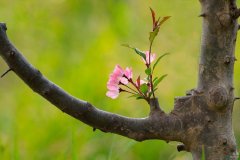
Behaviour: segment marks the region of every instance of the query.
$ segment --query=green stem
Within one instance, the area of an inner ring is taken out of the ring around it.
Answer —
[[[151,72],[150,76],[150,80],[149,78],[150,82],[150,85],[153,97],[154,98],[155,98],[155,94],[153,88],[152,74]],[[151,62],[150,64],[151,60],[150,60],[152,48],[153,40],[151,43],[150,41],[149,54],[149,65],[146,67],[151,68]],[[149,98],[150,98],[150,97],[149,96]]]
[[[124,84],[120,84],[126,87],[132,91],[138,94],[139,93],[130,87]]]
[[[121,89],[121,92],[125,92],[135,95],[135,93],[133,93],[133,92]]]
[[[131,78],[129,81],[137,90],[140,95],[148,102],[149,102],[149,98],[144,95],[140,90],[135,83],[134,84]]]

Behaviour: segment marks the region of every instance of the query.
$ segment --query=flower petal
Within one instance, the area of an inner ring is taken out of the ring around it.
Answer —
[[[107,87],[108,90],[113,91],[119,91],[119,89],[118,85],[114,85],[108,84]]]
[[[107,83],[107,85],[116,86],[119,84],[120,80],[124,73],[124,70],[118,65],[116,65],[112,74],[110,74],[109,79]]]
[[[120,80],[121,83],[125,85],[128,84],[128,79],[124,77],[123,76]]]
[[[111,97],[109,98],[116,99],[118,97],[119,93],[119,91],[107,91],[106,96]]]
[[[124,74],[124,70],[118,65],[116,65],[113,72],[113,75],[120,77]]]
[[[127,67],[124,73],[124,74],[128,79],[132,79],[132,69]]]
[[[154,53],[152,53],[150,59],[150,63],[152,63],[156,58],[156,54]]]

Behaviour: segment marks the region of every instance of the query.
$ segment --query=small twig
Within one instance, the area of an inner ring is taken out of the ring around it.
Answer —
[[[236,9],[232,11],[232,17],[236,19],[239,18],[240,14],[240,8],[237,9],[236,7]]]
[[[240,97],[236,97],[235,96],[234,101],[240,100]]]
[[[240,8],[238,8],[235,13],[236,18],[238,18],[240,15]]]
[[[198,16],[199,17],[206,17],[206,13],[203,13]]]
[[[13,70],[10,68],[0,76],[2,77],[0,78],[2,78],[9,72]]]

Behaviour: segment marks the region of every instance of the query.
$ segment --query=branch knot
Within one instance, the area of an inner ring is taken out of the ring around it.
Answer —
[[[217,87],[213,87],[209,92],[208,97],[208,104],[210,108],[218,110],[221,110],[226,108],[228,101],[228,95],[227,91],[224,87],[218,86]]]

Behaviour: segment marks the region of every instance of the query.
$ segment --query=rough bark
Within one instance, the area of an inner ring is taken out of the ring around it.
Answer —
[[[209,123],[203,127],[203,131],[197,138],[196,144],[199,145],[194,148],[192,148],[194,156],[199,157],[200,153],[201,144],[204,145],[205,152],[207,159],[237,159],[236,144],[232,126],[232,112],[234,101],[233,72],[234,63],[236,59],[234,55],[238,27],[237,20],[238,15],[236,14],[238,11],[236,7],[236,2],[233,0],[201,0],[203,19],[202,33],[201,56],[199,67],[199,77],[197,90],[203,94],[202,98],[205,99],[205,103],[199,104],[204,107],[204,109],[208,118]]]
[[[148,117],[144,118],[130,118],[100,110],[89,103],[75,98],[47,79],[23,57],[23,56],[9,41],[6,34],[7,29],[5,23],[0,23],[0,54],[10,68],[5,74],[10,71],[14,72],[35,92],[39,94],[61,110],[73,117],[91,126],[95,129],[99,129],[105,132],[115,133],[130,138],[140,141],[151,139],[158,139],[168,141],[178,141],[183,143],[177,147],[179,151],[185,150],[191,152],[195,160],[201,159],[203,152],[207,160],[220,160],[229,159],[236,160],[238,157],[236,143],[232,127],[232,112],[234,101],[233,70],[235,59],[234,53],[238,27],[237,19],[240,15],[240,11],[236,6],[235,0],[200,0],[202,7],[203,29],[199,70],[198,86],[188,92],[186,96],[175,98],[174,110],[169,114],[164,113],[159,106],[157,99],[150,99],[150,112]]]

